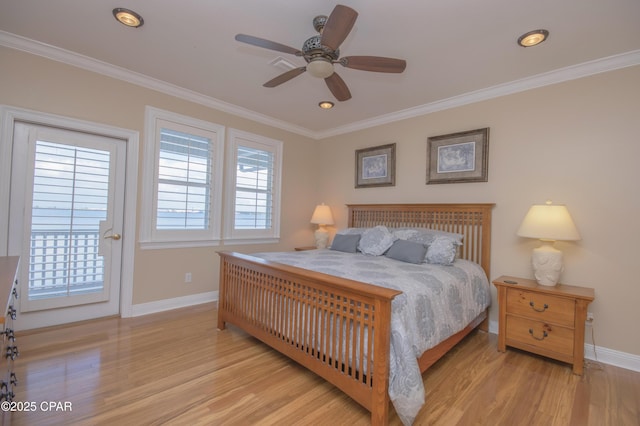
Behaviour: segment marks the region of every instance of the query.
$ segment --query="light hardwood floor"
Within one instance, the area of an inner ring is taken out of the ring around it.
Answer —
[[[331,385],[232,326],[223,332],[216,329],[216,311],[213,303],[130,319],[111,318],[19,334],[17,340],[21,354],[16,363],[19,382],[15,401],[36,403],[37,411],[12,413],[13,425],[185,425],[368,425],[369,417],[366,411]],[[423,375],[427,393],[427,401],[414,424],[421,425],[598,425],[627,426],[640,425],[640,373],[589,362],[582,377],[573,375],[568,365],[510,349],[505,353],[496,352],[496,335],[475,331]],[[42,401],[70,402],[72,411],[42,411]],[[390,424],[401,424],[392,408]]]

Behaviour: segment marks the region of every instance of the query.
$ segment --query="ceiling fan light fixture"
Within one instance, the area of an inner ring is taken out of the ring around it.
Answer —
[[[321,109],[330,109],[334,107],[334,103],[330,101],[323,101],[318,104]]]
[[[320,57],[311,60],[306,67],[308,72],[315,77],[320,78],[326,78],[330,76],[334,73],[334,68],[331,62],[324,58]]]
[[[130,27],[137,28],[143,25],[144,21],[141,15],[131,10],[124,8],[114,8],[112,12],[116,20],[126,26]]]
[[[549,31],[542,29],[532,31],[528,32],[520,36],[517,41],[518,44],[523,47],[531,47],[537,45],[541,43],[547,39],[549,35]]]

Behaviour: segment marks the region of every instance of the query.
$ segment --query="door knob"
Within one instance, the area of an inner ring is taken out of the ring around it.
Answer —
[[[113,234],[106,236],[104,236],[104,239],[111,239],[116,240],[116,241],[121,239],[121,235],[116,233],[117,234]]]

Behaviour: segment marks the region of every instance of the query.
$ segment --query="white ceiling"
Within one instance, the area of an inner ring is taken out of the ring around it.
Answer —
[[[261,85],[286,70],[270,64],[280,56],[296,66],[306,65],[302,58],[237,42],[233,36],[243,33],[274,41],[299,49],[307,38],[316,34],[311,21],[317,15],[329,15],[337,2],[316,0],[121,0],[117,2],[94,0],[0,0],[0,44],[31,52],[152,87],[312,137],[323,137],[460,104],[620,67],[640,64],[640,0],[631,0],[342,0],[359,13],[355,26],[340,48],[341,56],[370,55],[400,58],[408,62],[403,74],[383,74],[336,67],[354,97],[346,102],[336,102],[323,81],[305,73],[273,89]],[[112,17],[113,7],[127,7],[140,13],[146,22],[138,29],[126,28]],[[540,46],[525,49],[515,44],[519,34],[539,28],[550,30],[550,38]],[[323,100],[333,100],[337,105],[327,112],[316,105]]]

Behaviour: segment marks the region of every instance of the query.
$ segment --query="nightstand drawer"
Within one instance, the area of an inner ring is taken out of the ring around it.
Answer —
[[[569,327],[574,327],[575,309],[575,300],[542,293],[510,288],[507,292],[506,311],[509,314],[514,314],[541,321],[562,325]]]
[[[572,358],[574,347],[574,333],[573,329],[520,317],[507,315],[506,339],[508,345],[517,347],[544,355],[561,354]]]

